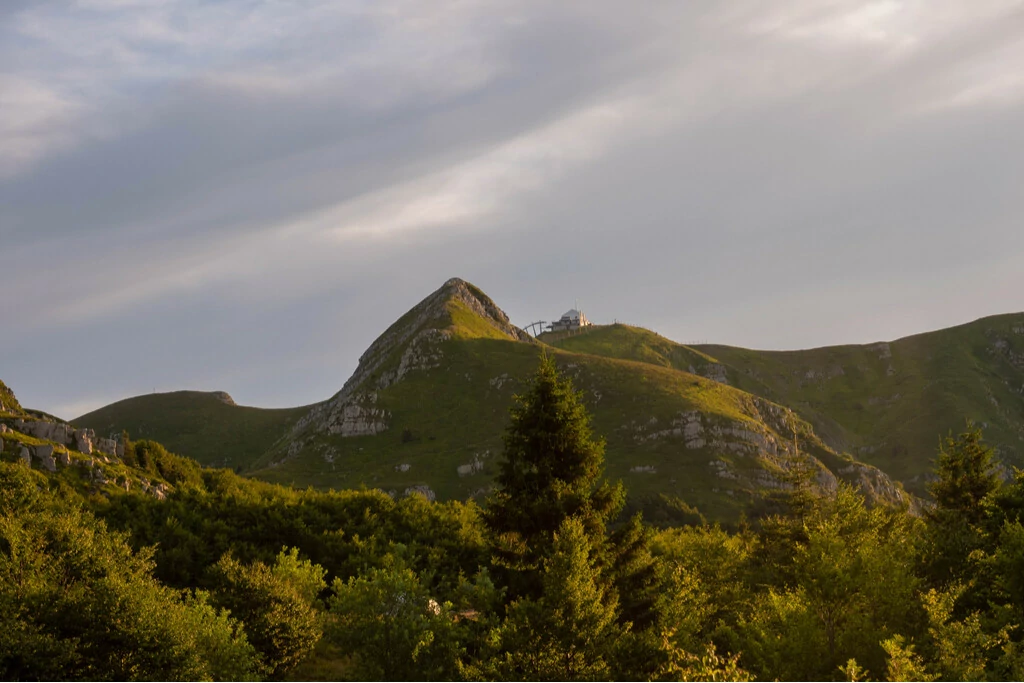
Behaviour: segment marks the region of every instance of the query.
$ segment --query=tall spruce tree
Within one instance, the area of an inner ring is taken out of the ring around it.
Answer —
[[[608,522],[622,509],[624,494],[621,484],[613,486],[602,480],[604,441],[592,435],[589,417],[582,402],[581,393],[575,390],[570,381],[559,373],[552,358],[544,355],[526,393],[518,396],[511,412],[512,420],[504,436],[504,456],[497,479],[498,487],[490,500],[484,517],[491,534],[495,568],[503,574],[510,598],[539,597],[541,589],[540,568],[544,559],[551,555],[555,534],[566,519],[573,517],[579,520],[590,543],[596,548],[604,546]]]
[[[984,522],[988,513],[988,500],[998,490],[1000,483],[993,458],[993,450],[983,443],[981,430],[969,423],[966,431],[957,437],[947,436],[940,446],[936,470],[937,479],[929,488],[935,500],[935,506],[926,512],[929,545],[925,559],[931,579],[939,585],[965,577],[970,554],[985,543]]]

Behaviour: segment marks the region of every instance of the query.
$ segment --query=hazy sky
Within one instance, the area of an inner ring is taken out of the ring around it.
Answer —
[[[0,21],[0,375],[27,405],[70,417],[129,395],[186,388],[229,391],[241,404],[287,406],[323,400],[341,387],[361,353],[386,326],[453,275],[478,284],[519,324],[556,318],[577,299],[592,321],[639,323],[676,340],[787,348],[888,339],[1024,307],[1024,3],[986,0],[815,0],[644,2],[241,0],[1,0]]]

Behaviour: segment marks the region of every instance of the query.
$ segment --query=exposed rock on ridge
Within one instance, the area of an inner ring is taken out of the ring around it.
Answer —
[[[387,329],[361,356],[357,368],[339,393],[326,402],[313,407],[308,414],[298,421],[292,431],[293,437],[287,451],[289,458],[300,452],[310,439],[295,438],[310,431],[345,437],[379,434],[387,429],[390,415],[386,410],[376,407],[377,392],[399,382],[410,373],[438,367],[442,360],[442,344],[453,336],[450,303],[459,302],[501,334],[513,340],[533,342],[528,334],[510,323],[508,316],[488,297],[476,287],[458,278],[451,278]]]
[[[386,375],[377,381],[385,386],[393,383],[415,366],[430,363],[430,342],[443,341],[451,334],[446,329],[451,318],[446,306],[449,301],[459,301],[499,331],[510,338],[522,341],[533,341],[526,332],[511,324],[507,315],[488,297],[476,287],[458,278],[450,278],[444,285],[424,299],[378,337],[360,358],[357,369],[345,384],[338,396],[347,396],[382,368],[388,362],[395,351],[408,345],[394,374]]]

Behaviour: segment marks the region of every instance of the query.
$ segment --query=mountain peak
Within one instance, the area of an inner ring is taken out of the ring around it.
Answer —
[[[341,394],[347,395],[371,376],[386,370],[388,366],[402,367],[402,361],[412,347],[434,344],[450,338],[493,338],[529,342],[533,340],[526,332],[511,324],[508,316],[478,287],[458,277],[452,277],[401,317],[373,342],[360,358],[357,369],[345,384]],[[377,382],[384,385],[391,383],[386,372]]]

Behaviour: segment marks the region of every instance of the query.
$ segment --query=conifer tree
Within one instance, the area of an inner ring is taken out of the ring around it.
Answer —
[[[621,484],[614,486],[602,481],[604,442],[592,435],[589,418],[579,392],[558,371],[552,358],[544,355],[528,390],[517,398],[511,412],[512,420],[504,436],[504,456],[497,479],[498,488],[490,500],[485,519],[492,538],[495,565],[509,589],[509,597],[538,597],[540,590],[539,570],[543,561],[552,551],[554,534],[566,519],[574,517],[579,520],[589,541],[598,549],[604,544],[607,523],[621,510],[624,500]]]
[[[981,430],[969,423],[967,430],[955,438],[951,435],[946,437],[940,447],[936,471],[937,479],[929,488],[935,499],[935,506],[926,513],[929,541],[926,562],[931,578],[940,585],[964,577],[969,555],[985,542],[984,522],[988,513],[987,499],[999,488],[999,479],[994,467],[992,450],[983,443]]]
[[[618,643],[629,629],[616,624],[617,601],[602,584],[594,550],[580,519],[566,518],[553,536],[554,550],[544,564],[541,576],[541,590],[539,599],[525,598],[513,602],[502,625],[495,634],[501,651],[475,675],[502,680],[601,680],[610,678]]]

